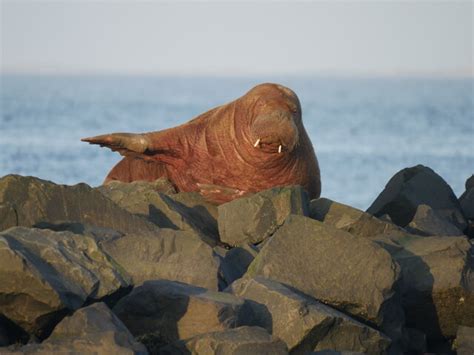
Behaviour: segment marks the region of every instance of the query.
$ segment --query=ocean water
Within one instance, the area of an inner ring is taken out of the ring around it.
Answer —
[[[236,78],[115,76],[3,76],[1,80],[0,155],[0,176],[12,173],[32,175],[59,183],[70,184],[85,182],[93,186],[99,185],[111,167],[121,159],[119,155],[106,149],[80,142],[80,138],[111,132],[142,132],[159,130],[181,124],[209,109],[239,97],[256,84],[263,82],[277,82],[292,88],[299,96],[303,110],[303,121],[315,148],[322,175],[323,196],[363,209],[367,208],[397,171],[418,164],[429,166],[444,178],[459,196],[464,190],[464,182],[474,171],[474,134],[473,79],[450,80],[430,79],[353,79],[310,77],[280,77]]]

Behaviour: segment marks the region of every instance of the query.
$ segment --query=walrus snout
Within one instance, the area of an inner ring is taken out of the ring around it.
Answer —
[[[256,117],[251,127],[251,133],[252,143],[255,148],[270,147],[272,151],[278,151],[278,153],[282,153],[282,151],[287,151],[291,152],[296,146],[298,144],[299,136],[297,125],[295,123],[293,116],[289,111],[278,110],[270,113],[263,114]]]

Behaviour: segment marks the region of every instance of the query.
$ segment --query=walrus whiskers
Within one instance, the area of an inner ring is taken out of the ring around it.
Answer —
[[[260,139],[261,138],[257,139],[257,140],[254,145],[254,147],[257,147],[259,145]]]

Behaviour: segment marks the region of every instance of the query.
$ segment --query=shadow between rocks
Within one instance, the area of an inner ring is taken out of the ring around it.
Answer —
[[[148,207],[149,209],[148,219],[153,223],[159,227],[164,228],[169,228],[174,230],[178,230],[179,228],[160,210],[150,203]]]
[[[4,316],[5,315],[0,315],[0,332],[2,336],[0,340],[0,347],[18,343],[19,344],[26,344],[30,337],[24,330],[9,319]]]
[[[188,312],[190,297],[205,293],[206,289],[192,289],[187,295],[172,294],[158,299],[145,293],[135,295],[134,302],[119,304],[114,310],[126,325],[130,323],[130,328],[138,340],[146,346],[150,354],[191,354],[184,344],[183,334],[179,333],[178,323]],[[226,328],[233,328],[241,326],[259,326],[265,328],[271,333],[273,323],[272,316],[265,305],[247,299],[245,303],[235,316],[234,309],[224,307],[217,315],[222,324],[226,324]],[[201,310],[194,308],[191,312],[195,314]],[[156,331],[147,331],[149,325]]]
[[[170,354],[174,353],[183,354],[190,354],[190,352],[183,352],[179,343],[180,336],[178,326],[178,322],[187,312],[190,300],[190,296],[172,292],[170,296],[156,296],[152,289],[152,285],[153,281],[147,281],[139,287],[138,291],[133,291],[129,299],[126,298],[113,309],[114,313],[118,316],[131,332],[138,341],[145,345],[150,354]],[[162,352],[162,347],[173,348],[179,347],[180,352]],[[190,290],[189,295],[194,295],[205,292],[204,290]]]
[[[83,223],[75,222],[70,222],[58,223],[56,224],[44,221],[41,221],[32,226],[34,227],[32,228],[44,229],[48,229],[53,231],[58,232],[68,231],[75,234],[84,234],[85,230],[85,227]]]
[[[266,305],[247,299],[242,312],[242,318],[244,319],[239,319],[237,326],[257,326],[267,329],[268,333],[273,334],[273,318]]]
[[[451,349],[450,339],[444,337],[441,328],[437,309],[433,297],[433,290],[434,278],[429,267],[420,257],[404,249],[400,252],[404,255],[396,259],[402,269],[401,286],[402,295],[401,298],[402,305],[405,315],[405,326],[408,328],[413,328],[423,332],[426,336],[427,351],[431,352],[447,354],[454,354]],[[418,288],[412,287],[417,285]]]
[[[82,308],[98,302],[104,302],[111,310],[118,302],[118,301],[129,294],[132,291],[133,287],[131,284],[130,286],[126,287],[119,288],[118,290],[113,293],[109,295],[107,295],[101,298],[88,297],[85,302],[81,307]]]

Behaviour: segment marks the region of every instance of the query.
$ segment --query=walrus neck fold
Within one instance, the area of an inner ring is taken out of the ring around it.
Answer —
[[[180,126],[172,128],[143,134],[150,143],[149,143],[147,151],[152,155],[155,161],[168,164],[173,164],[173,161],[177,159],[181,159],[189,154],[195,141],[193,130],[185,130]]]

